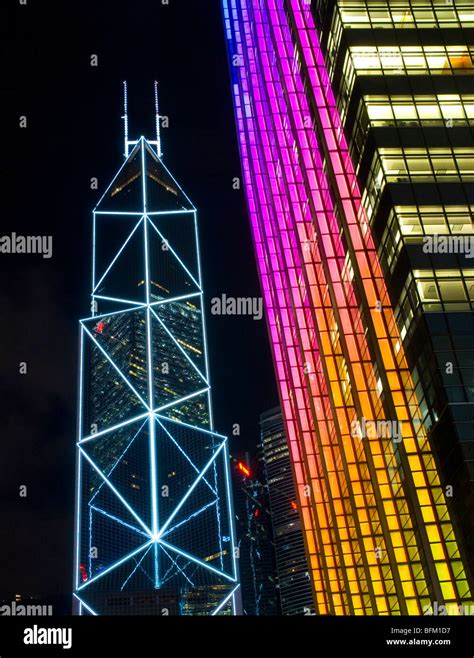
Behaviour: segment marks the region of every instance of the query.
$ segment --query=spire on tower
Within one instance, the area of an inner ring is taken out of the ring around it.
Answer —
[[[128,156],[129,149],[128,130],[128,98],[127,81],[123,81],[123,93],[124,113],[122,117],[121,117],[124,121],[124,155],[126,159]]]
[[[159,114],[158,91],[158,84],[156,80],[154,83],[155,113],[156,129],[156,143],[157,155],[161,160],[162,155],[161,146],[160,123],[161,118]]]

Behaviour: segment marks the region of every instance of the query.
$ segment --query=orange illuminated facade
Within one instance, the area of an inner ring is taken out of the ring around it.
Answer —
[[[422,614],[436,603],[446,605],[449,614],[460,614],[461,606],[473,601],[464,558],[438,471],[437,459],[430,443],[370,225],[348,147],[309,4],[303,0],[222,0],[230,59],[237,125],[247,200],[285,424],[296,483],[317,614]]]

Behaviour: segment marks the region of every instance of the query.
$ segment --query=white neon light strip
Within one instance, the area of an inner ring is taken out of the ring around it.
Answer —
[[[119,591],[123,591],[124,588],[126,584],[131,578],[140,566],[142,562],[143,561],[150,550],[152,546],[152,544],[150,544],[150,545],[144,554],[138,562],[135,567],[123,583]]]
[[[86,588],[91,584],[104,576],[111,571],[115,569],[119,566],[124,562],[133,557],[137,554],[142,551],[153,543],[151,539],[150,541],[146,543],[141,546],[114,563],[109,567],[92,578],[79,587],[78,592]]]
[[[207,337],[206,322],[204,310],[204,298],[202,294],[201,301],[203,337],[204,353],[206,368],[206,379],[211,387],[210,371],[207,350]],[[198,276],[200,283],[202,280],[201,260],[197,220],[197,211],[194,212],[194,220],[195,238],[197,254],[198,270]],[[211,395],[209,387],[208,396],[208,404],[210,424],[211,429],[214,429],[214,424]]]
[[[99,215],[104,215],[125,216],[142,216],[143,218],[143,211],[104,211],[96,210],[95,209],[94,214]]]
[[[107,275],[125,248],[126,246],[133,236],[144,219],[142,218],[135,226],[130,234],[108,267],[99,281],[94,288],[93,292],[95,292]]]
[[[129,382],[122,373],[115,363],[113,362],[105,351],[95,339],[85,326],[83,324],[83,329],[89,336],[93,342],[94,342],[104,355],[125,382],[135,394],[146,408],[150,410],[149,406],[143,399],[140,395]]]
[[[97,325],[97,320],[110,317],[117,315],[122,315],[144,309],[147,305],[145,303],[141,303],[127,309],[123,309],[116,311],[112,311],[100,314],[101,315],[96,315],[81,319],[80,324],[94,321]]]
[[[157,419],[158,424],[159,424],[171,440],[176,446],[184,456],[191,465],[198,475],[200,472],[197,466],[195,465],[187,454],[175,439],[161,422]],[[217,495],[216,491],[213,488],[209,483],[205,477],[204,480],[211,490],[214,495]]]
[[[187,294],[180,296],[166,299],[151,303],[150,305],[151,307],[182,301],[199,296],[202,297],[202,292],[196,292],[194,293]]]
[[[196,208],[182,188],[171,173],[166,166],[163,161],[160,160],[158,161],[168,174],[172,180],[179,189],[183,195],[190,205],[192,210],[196,210]],[[145,139],[145,144],[147,147],[147,149],[150,153],[155,161],[157,160],[156,156],[152,149],[148,146]]]
[[[143,303],[145,302],[132,300],[110,297],[101,295],[93,294],[92,296],[96,299],[103,299],[101,300],[116,302],[138,307],[143,307],[147,304]],[[126,311],[125,310],[120,312]]]
[[[89,606],[74,592],[73,595],[80,603],[82,607],[83,606],[94,616],[98,616],[98,614]]]
[[[150,467],[151,489],[152,521],[153,537],[157,537],[159,530],[158,502],[157,489],[157,461],[155,439],[155,420],[152,412],[154,396],[153,381],[153,369],[152,365],[153,361],[151,339],[150,293],[150,273],[148,239],[148,222],[145,218],[144,225],[144,246],[145,268],[145,283],[146,287],[147,317],[146,329],[147,337],[148,392],[150,409],[149,424],[150,433],[149,440]],[[146,213],[147,203],[147,186],[145,166],[145,141],[141,136],[142,187],[144,208]],[[154,570],[155,588],[158,588],[160,583],[159,562],[155,553]]]
[[[208,503],[196,511],[189,515],[189,516],[167,530],[163,536],[165,537],[169,535],[173,532],[179,527],[187,523],[192,519],[196,517],[217,503],[217,499]]]
[[[147,215],[149,216],[170,215],[195,213],[195,209],[181,209],[183,210],[179,210],[157,211],[147,211]]]
[[[232,500],[232,496],[230,484],[229,463],[229,456],[227,446],[224,452],[224,462],[225,476],[227,496],[227,502],[231,535],[232,556],[233,570],[234,577],[237,581],[237,567],[235,553],[234,548],[235,544],[234,523],[234,519],[235,517],[233,509]]]
[[[95,212],[104,212],[97,210],[103,200],[106,196],[125,167],[129,162],[135,155],[138,150],[138,146],[135,147],[124,162],[108,187],[102,196],[94,209]],[[124,214],[122,213],[110,213],[113,214]],[[144,214],[143,210],[140,214]]]
[[[75,458],[78,460],[77,471],[77,489],[76,510],[75,529],[76,527],[75,564],[76,568],[74,576],[74,590],[79,586],[79,570],[81,538],[81,502],[82,504],[81,459],[77,453]],[[80,354],[79,393],[79,414],[77,430],[77,439],[81,439],[82,431],[83,403],[83,331],[80,331]]]
[[[170,524],[172,520],[176,515],[181,508],[185,503],[201,480],[206,472],[212,464],[226,444],[227,438],[217,449],[204,468],[191,486],[187,491],[185,495],[177,506],[173,512],[168,518],[166,522],[162,527],[157,537],[157,540],[160,540],[164,533],[166,529]]]
[[[194,556],[168,543],[163,540],[160,540],[160,544],[166,546],[170,550],[179,554],[194,562],[200,566],[213,572],[219,576],[224,578],[232,582],[235,582],[235,579],[231,576],[202,561]]]
[[[155,225],[153,221],[148,217],[147,218],[148,220],[157,233],[161,239],[163,243],[166,243],[169,249],[176,259],[192,280],[202,293],[202,288],[198,282],[187,267],[179,256],[174,250],[169,242],[161,233]]]
[[[206,392],[208,389],[207,387],[198,391],[181,398],[177,399],[158,408],[154,410],[155,414],[159,412],[169,408],[177,405],[189,399],[193,398]]]
[[[215,610],[211,615],[212,616],[213,616],[217,615],[235,593],[240,586],[241,585],[237,585],[221,603]]]
[[[151,307],[151,310],[154,316],[159,323],[172,340],[177,347],[186,359],[189,364],[193,367],[196,372],[206,385],[208,385],[207,380],[194,363],[190,357],[186,352],[182,346],[181,346],[162,320]]]
[[[194,583],[189,578],[184,571],[177,563],[164,547],[165,546],[161,545],[161,548],[173,564],[182,574],[188,581],[191,585],[193,587],[195,587]],[[166,573],[165,575],[167,575],[172,568],[171,566]],[[188,562],[185,566],[184,569],[190,563]]]
[[[109,428],[99,431],[93,434],[89,435],[78,442],[77,445],[79,446],[94,439],[100,438],[100,437],[115,431],[135,422],[146,418],[149,416],[149,412],[145,412],[145,413],[128,420],[122,422]],[[140,429],[142,429],[145,423],[143,423]]]
[[[130,530],[137,533],[146,538],[149,539],[149,535],[145,533],[141,530],[132,525],[125,522],[119,518],[94,505],[89,504],[90,509],[108,518]]]
[[[195,431],[203,432],[212,436],[217,437],[225,441],[227,437],[216,432],[212,430],[205,429],[198,426],[192,425],[183,421],[180,421],[157,414],[156,417],[166,422],[177,424],[177,425],[187,427]]]
[[[151,531],[142,520],[135,512],[131,507],[112,483],[108,479],[89,456],[82,448],[79,448],[80,451],[91,465],[96,471],[108,486],[110,487],[117,497],[127,509],[139,523],[146,532],[148,536],[153,537],[153,533]]]

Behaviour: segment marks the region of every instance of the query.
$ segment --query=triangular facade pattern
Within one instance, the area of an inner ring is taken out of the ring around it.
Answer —
[[[92,315],[81,322],[81,354],[76,526],[75,595],[80,614],[235,615],[238,595],[227,439],[213,431],[203,309],[195,208],[145,138],[140,138],[95,209]]]

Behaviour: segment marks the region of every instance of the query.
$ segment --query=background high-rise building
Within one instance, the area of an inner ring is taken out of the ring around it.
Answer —
[[[295,480],[316,609],[319,614],[420,614],[436,602],[447,606],[449,614],[459,614],[459,606],[472,600],[471,582],[462,532],[443,472],[443,460],[426,423],[426,411],[404,333],[397,322],[392,291],[388,288],[374,239],[373,214],[362,195],[343,129],[344,107],[337,107],[309,1],[305,0],[222,0],[245,188],[289,448]],[[470,156],[455,146],[429,158],[429,147],[415,143],[406,164],[423,171],[426,160],[446,171],[470,166]],[[428,58],[421,49],[393,55],[399,68],[423,60],[427,71]],[[458,47],[451,60],[447,50],[434,52],[446,61],[447,73],[456,61],[468,64],[467,51]],[[400,146],[387,153],[387,172],[400,170]],[[375,191],[384,175],[380,166],[375,173]],[[341,79],[350,86],[354,78],[348,69]],[[435,280],[434,272],[423,271],[420,280]],[[456,286],[460,275],[452,274]]]
[[[271,514],[268,497],[268,491],[257,459],[246,453],[242,460],[238,459],[234,460],[233,476],[234,488],[234,502],[236,521],[236,542],[238,550],[238,560],[242,597],[242,606],[243,614],[249,616],[272,616],[281,614],[280,600],[277,587],[277,576]]]
[[[229,615],[239,611],[239,598],[227,439],[213,430],[197,228],[197,211],[162,161],[159,133],[156,141],[128,141],[125,110],[125,161],[94,210],[92,317],[81,321],[81,357],[77,473],[74,596],[78,614]]]
[[[416,390],[424,423],[435,447],[444,486],[452,486],[452,505],[473,574],[474,570],[474,157],[474,61],[474,10],[472,2],[461,0],[385,2],[339,0],[335,2],[313,3],[314,14],[320,29],[321,43],[361,190],[363,203],[371,224]]]
[[[272,522],[276,565],[276,572],[282,615],[305,615],[314,613],[314,608],[310,578],[297,502],[297,498],[288,446],[281,411],[278,407],[263,413],[260,418],[261,434],[260,451],[264,481],[267,489]]]

